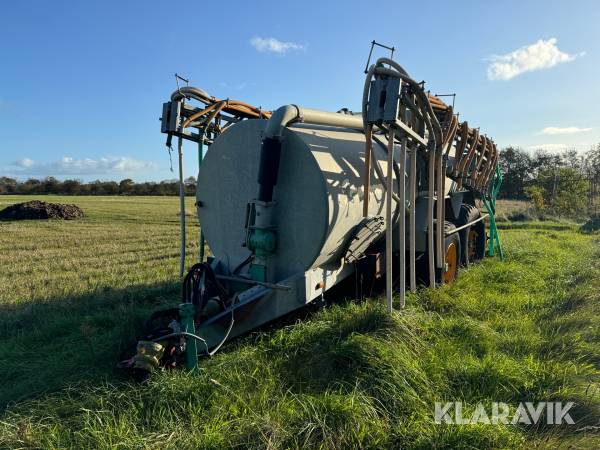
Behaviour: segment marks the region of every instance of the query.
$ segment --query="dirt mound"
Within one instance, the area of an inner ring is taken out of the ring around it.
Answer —
[[[83,217],[84,214],[82,209],[75,205],[50,203],[36,200],[12,205],[0,211],[0,220],[24,220],[47,219],[62,219],[69,220]]]

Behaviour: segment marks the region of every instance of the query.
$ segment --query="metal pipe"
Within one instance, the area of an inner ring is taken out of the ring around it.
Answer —
[[[427,243],[428,265],[429,281],[430,287],[435,287],[435,273],[434,250],[434,221],[433,217],[434,203],[434,196],[435,156],[434,152],[430,148],[429,152],[428,169],[428,193],[427,216]]]
[[[388,143],[387,166],[387,177],[386,208],[385,212],[386,228],[386,292],[387,310],[391,313],[393,309],[393,293],[392,289],[393,285],[392,260],[392,253],[393,249],[392,244],[393,237],[392,232],[393,228],[392,219],[392,202],[393,180],[392,178],[393,172],[392,168],[393,164],[394,136],[395,134],[394,130],[390,130],[390,133]]]
[[[485,214],[476,219],[473,221],[456,228],[447,233],[446,236],[452,235],[453,234],[461,230],[470,226],[483,220],[489,216],[489,214]]]
[[[443,179],[442,166],[442,152],[438,152],[435,159],[436,167],[435,169],[436,173],[436,184],[435,188],[436,194],[436,250],[436,266],[440,269],[444,267],[443,242],[443,226],[444,220],[443,213],[444,193],[442,190]]]
[[[180,318],[183,328],[182,332],[192,335],[195,335],[195,324],[194,320],[195,314],[195,306],[191,303],[184,303],[179,305],[180,313]],[[195,339],[186,339],[186,366],[188,370],[193,370],[197,368],[198,360],[197,343]]]
[[[387,192],[387,187],[384,174],[376,157],[375,152],[371,151],[371,163],[375,173],[379,179],[382,187],[385,192]],[[393,200],[399,203],[399,199],[398,195],[394,192],[392,192],[392,196]],[[385,150],[386,147],[384,144],[380,143]]]
[[[285,105],[274,111],[271,117],[267,122],[265,127],[264,138],[280,138],[283,128],[292,122],[297,120],[299,116],[299,108],[295,105]]]
[[[371,178],[371,165],[372,143],[372,131],[373,127],[370,123],[366,128],[365,133],[366,142],[365,153],[365,165],[363,179],[363,217],[368,217],[369,201]]]
[[[363,122],[361,116],[357,115],[345,114],[329,112],[315,109],[305,108],[299,107],[299,115],[298,122],[310,124],[319,125],[338,127],[360,130],[363,131]]]
[[[425,118],[433,140],[429,149],[429,156],[428,179],[429,177],[428,196],[428,261],[430,281],[430,286],[435,287],[434,235],[433,218],[434,202],[435,180],[435,156],[439,146],[441,152],[442,138],[442,132],[437,118],[434,113],[429,99],[416,82],[409,77],[404,69],[394,61],[386,58],[380,58],[377,62],[374,72],[386,75],[399,77],[413,87],[416,93],[420,98],[426,111]],[[397,70],[388,69],[381,66],[383,64],[387,64]]]
[[[179,173],[180,209],[181,242],[180,261],[180,277],[183,276],[185,267],[186,247],[186,234],[185,211],[185,188],[183,176],[183,153],[182,155],[183,140],[180,135],[178,138],[178,151]]]
[[[443,160],[441,169],[443,174],[441,177],[441,194],[442,200],[441,205],[441,215],[442,221],[445,225],[445,213],[446,208],[445,201],[445,197],[446,169],[446,162],[447,161]],[[445,226],[443,227],[439,226],[443,230],[440,236],[439,249],[442,256],[442,261],[441,268],[445,269],[446,265],[446,255],[444,250],[445,238],[444,234],[445,232]],[[451,145],[450,143],[447,145]]]
[[[272,201],[273,190],[277,182],[281,151],[281,138],[284,128],[293,123],[299,122],[356,129],[363,131],[363,122],[361,117],[337,113],[333,113],[312,109],[299,107],[295,105],[285,105],[274,111],[266,124],[261,149],[258,176],[259,189],[258,200],[268,203]]]
[[[296,105],[285,105],[274,111],[265,128],[264,138],[280,138],[283,128],[294,123],[305,123],[309,124],[329,126],[363,130],[363,122],[361,116],[329,112],[313,109],[300,107]]]
[[[410,150],[410,163],[409,186],[409,197],[410,201],[409,210],[409,237],[410,255],[409,260],[410,268],[410,288],[411,292],[416,292],[417,287],[416,282],[416,249],[415,245],[416,237],[416,209],[415,205],[416,201],[416,178],[417,156],[418,146],[416,145]]]
[[[199,261],[201,264],[204,260],[204,253],[205,240],[203,230],[200,223],[199,238]],[[198,146],[199,146],[198,151],[198,169],[200,170],[202,163],[204,155],[204,144],[205,132],[203,132],[199,141]]]
[[[407,138],[403,137],[400,150],[399,164],[400,166],[399,195],[400,199],[399,220],[400,257],[399,266],[400,270],[399,277],[399,298],[400,308],[405,308],[405,303],[406,279],[405,280],[406,270],[406,232],[405,228],[406,218],[405,208],[406,200],[405,190],[406,178],[405,174],[406,172],[406,154]]]
[[[272,289],[285,290],[287,291],[293,289],[289,286],[265,282],[238,277],[222,275],[215,275],[217,279],[222,279],[222,280],[238,282],[246,284],[257,285],[267,287]]]
[[[204,103],[207,99],[209,102],[211,98],[207,92],[199,88],[189,86],[185,86],[180,88],[172,93],[171,97],[171,101],[178,101],[183,99],[187,97],[193,98]]]
[[[415,93],[420,99],[427,113],[425,117],[430,130],[433,134],[436,143],[440,144],[442,141],[442,135],[441,128],[432,107],[428,97],[417,82],[410,78],[407,73],[399,64],[392,60],[387,58],[380,58],[377,62],[374,71],[376,73],[389,76],[398,77],[403,81],[409,84],[413,88]],[[389,69],[381,66],[383,64],[387,64],[397,70]]]
[[[375,71],[376,66],[372,65],[368,70],[365,80],[363,90],[362,107],[362,111],[363,129],[366,130],[368,123],[367,124],[368,101],[371,80]]]

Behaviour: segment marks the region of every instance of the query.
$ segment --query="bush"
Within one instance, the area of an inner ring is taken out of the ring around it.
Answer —
[[[541,187],[537,186],[530,186],[525,189],[525,193],[528,198],[532,201],[535,208],[540,211],[545,209],[544,195],[544,191]]]
[[[595,214],[590,217],[590,218],[585,224],[581,226],[581,231],[587,233],[591,233],[600,230],[600,214]]]
[[[557,168],[547,168],[540,172],[534,184],[527,188],[526,192],[538,211],[545,211],[560,216],[566,216],[570,217],[581,216],[585,213],[588,196],[588,182],[578,170],[570,167],[559,167]]]

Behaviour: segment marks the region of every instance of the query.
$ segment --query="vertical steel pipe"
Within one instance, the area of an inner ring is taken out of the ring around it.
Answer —
[[[199,261],[201,264],[204,260],[204,254],[205,240],[203,230],[200,223],[199,232]],[[199,142],[198,155],[198,169],[200,170],[202,163],[204,155],[204,144],[205,132],[202,132],[200,138]]]
[[[443,179],[442,166],[442,156],[443,152],[441,147],[435,159],[436,165],[435,172],[436,184],[435,188],[436,198],[436,228],[435,226],[436,234],[436,264],[437,268],[442,269],[444,265],[443,236],[444,231],[443,226],[444,220],[443,213],[444,193],[442,190]]]
[[[180,205],[181,248],[180,253],[180,277],[183,276],[185,268],[186,246],[186,234],[185,211],[185,188],[183,174],[183,155],[182,151],[183,143],[183,139],[180,135],[178,138],[178,151],[179,173],[179,183]]]
[[[429,283],[430,287],[435,287],[435,281],[434,240],[434,220],[433,216],[434,210],[435,164],[435,152],[434,147],[429,148],[428,171],[428,193],[427,216],[427,245],[428,263]]]
[[[194,320],[195,310],[193,303],[183,303],[179,305],[181,322],[183,326],[183,331],[191,334],[195,334],[195,324]],[[196,339],[188,336],[186,338],[186,366],[188,370],[193,370],[197,368],[198,362],[198,358],[197,343]]]
[[[394,148],[394,140],[395,132],[390,130],[387,149],[387,177],[386,181],[387,187],[386,198],[385,221],[386,219],[386,300],[388,313],[391,313],[393,309],[393,279],[392,264],[393,240],[392,205],[393,183],[393,166],[394,162],[393,158]]]
[[[373,124],[368,124],[366,128],[365,135],[366,142],[365,151],[365,164],[363,178],[363,217],[368,217],[369,201],[371,178],[372,137]]]
[[[406,179],[406,154],[407,138],[403,137],[401,144],[399,160],[399,199],[399,240],[399,267],[400,271],[399,276],[399,298],[400,308],[405,308],[405,299],[406,281],[405,277],[406,273],[406,231],[405,227],[406,219],[406,195],[405,191]]]
[[[409,257],[410,271],[410,286],[411,292],[416,292],[417,285],[416,284],[416,212],[415,208],[416,198],[416,178],[417,158],[418,144],[414,144],[410,151],[410,162],[409,185],[409,199],[410,203],[409,208],[409,247],[410,253]]]

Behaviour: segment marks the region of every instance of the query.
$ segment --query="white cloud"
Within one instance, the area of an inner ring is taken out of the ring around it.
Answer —
[[[29,158],[24,158],[15,162],[15,164],[17,167],[28,168],[32,167],[35,163],[35,161]]]
[[[257,51],[262,52],[267,52],[274,53],[282,55],[290,51],[298,51],[306,49],[303,45],[292,42],[284,42],[274,38],[269,38],[253,37],[250,41],[250,43]]]
[[[527,147],[529,150],[539,150],[552,151],[556,152],[563,151],[568,149],[573,148],[573,145],[561,144],[553,143],[550,143],[546,144],[540,144],[534,145]]]
[[[592,130],[592,128],[568,127],[547,127],[541,130],[540,134],[550,135],[554,135],[573,134],[585,132]]]
[[[487,76],[489,80],[508,80],[523,73],[533,71],[551,68],[558,64],[570,62],[581,56],[585,55],[585,52],[571,55],[558,49],[556,37],[546,40],[539,40],[535,43],[527,46],[524,46],[512,52],[502,55],[494,55],[489,58],[491,62],[488,66],[487,71]]]
[[[131,173],[154,169],[156,165],[152,162],[139,160],[134,158],[122,156],[116,157],[109,156],[96,159],[89,158],[77,159],[65,156],[59,160],[47,163],[35,161],[29,158],[24,158],[14,162],[12,165],[12,172],[21,175],[63,176],[84,175],[101,175],[115,173]]]

